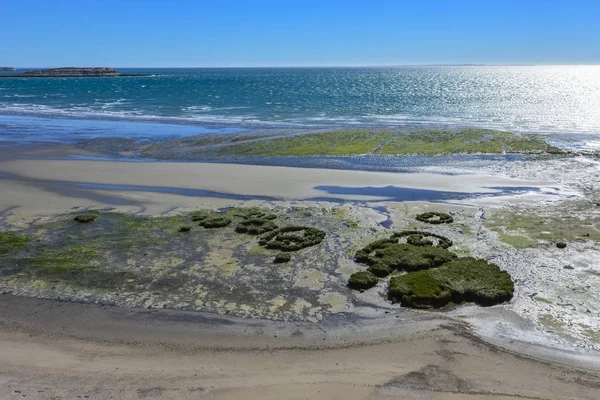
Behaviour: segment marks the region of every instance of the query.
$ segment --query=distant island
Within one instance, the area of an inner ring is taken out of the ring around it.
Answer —
[[[27,72],[20,74],[11,74],[0,76],[3,78],[33,78],[62,77],[112,77],[135,76],[148,76],[144,74],[121,74],[117,71],[115,69],[103,67],[78,68],[74,67],[63,67],[61,68],[57,68],[38,70],[27,71]]]
[[[13,67],[0,67],[0,71],[16,71],[17,69]]]

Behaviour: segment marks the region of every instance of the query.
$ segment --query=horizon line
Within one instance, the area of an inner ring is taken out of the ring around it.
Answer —
[[[313,65],[249,65],[245,66],[241,65],[203,66],[118,66],[109,68],[142,68],[165,69],[175,69],[230,68],[330,68],[391,68],[414,67],[484,67],[529,66],[600,66],[600,62],[595,63],[501,63],[497,64],[479,63],[434,63],[412,64],[375,64],[345,65],[341,64]],[[98,67],[97,65],[81,66],[69,66],[23,67],[5,67],[20,69],[37,69],[60,68],[89,68]]]

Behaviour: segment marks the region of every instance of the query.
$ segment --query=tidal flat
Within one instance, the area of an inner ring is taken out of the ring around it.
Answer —
[[[62,155],[48,160],[38,152],[8,157],[1,167],[2,209],[3,248],[13,249],[2,255],[2,293],[67,301],[113,305],[124,308],[180,310],[263,319],[327,324],[333,321],[353,321],[393,314],[438,313],[449,317],[461,310],[472,282],[440,281],[441,272],[434,273],[441,294],[452,300],[438,311],[414,311],[403,307],[402,296],[390,295],[391,280],[407,275],[404,268],[360,263],[356,252],[373,242],[403,231],[426,232],[425,236],[405,238],[409,245],[426,245],[435,235],[449,239],[451,253],[461,260],[471,256],[508,273],[515,285],[510,297],[501,295],[498,307],[532,323],[533,329],[555,344],[596,349],[600,301],[593,290],[598,274],[598,195],[594,186],[599,174],[596,156],[557,149],[541,136],[521,136],[498,131],[466,130],[455,133],[443,131],[420,132],[428,147],[401,147],[411,133],[381,131],[373,136],[364,157],[366,132],[349,131],[303,135],[282,139],[272,132],[190,138],[157,143],[102,140],[84,141],[77,147],[60,148]],[[345,154],[393,162],[404,159],[402,154],[424,154],[431,160],[446,157],[461,158],[454,164],[422,162],[392,173],[383,172],[229,164],[237,157],[265,157],[259,150],[223,154],[239,145],[260,146],[274,142],[281,159],[291,159],[284,152],[296,146],[307,154]],[[262,243],[260,236],[285,226],[309,227],[325,234],[315,245],[289,252]],[[380,277],[357,291],[347,286],[351,275],[368,269]],[[359,147],[313,152],[329,139],[336,143],[350,139]],[[101,156],[165,158],[164,162],[118,162]],[[256,207],[273,218],[245,218],[244,213]],[[383,152],[380,139],[396,143],[391,157]],[[76,222],[74,218],[83,214],[97,215],[91,222]],[[208,160],[220,153],[218,162],[188,163],[175,160]],[[492,160],[478,158],[480,153],[500,155]],[[434,156],[427,151],[437,142],[441,144]],[[507,327],[499,321],[494,329],[505,332]],[[76,160],[67,156],[77,152],[84,156]],[[442,216],[447,223],[431,224]]]

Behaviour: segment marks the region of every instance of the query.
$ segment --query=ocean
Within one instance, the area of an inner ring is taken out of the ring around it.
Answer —
[[[0,79],[0,139],[53,140],[106,136],[161,137],[176,137],[214,132],[233,132],[266,128],[313,129],[344,127],[390,127],[394,128],[445,127],[480,127],[502,129],[525,133],[600,134],[600,66],[475,66],[439,67],[357,68],[217,68],[195,69],[118,69],[123,73],[145,73],[147,77]]]

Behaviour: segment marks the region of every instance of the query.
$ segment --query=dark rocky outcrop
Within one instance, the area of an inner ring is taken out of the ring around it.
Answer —
[[[61,68],[56,68],[30,71],[20,74],[3,75],[2,77],[20,77],[24,78],[43,77],[45,78],[50,77],[107,77],[130,76],[146,76],[142,74],[121,74],[117,71],[115,69],[103,67],[82,68],[70,67],[63,67]]]

